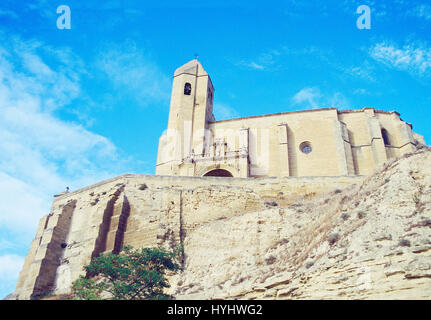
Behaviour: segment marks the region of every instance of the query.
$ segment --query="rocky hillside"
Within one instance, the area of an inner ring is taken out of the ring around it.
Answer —
[[[221,218],[203,225],[189,233],[185,239],[186,269],[182,274],[172,278],[172,292],[180,299],[208,299],[223,298],[248,299],[431,299],[431,150],[425,148],[417,152],[387,163],[377,172],[360,183],[342,190],[338,189],[330,193],[317,195],[285,205],[276,201],[266,203],[266,209],[228,218]]]

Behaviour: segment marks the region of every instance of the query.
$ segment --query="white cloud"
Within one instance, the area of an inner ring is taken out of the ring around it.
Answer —
[[[16,62],[4,56],[0,56],[0,74],[2,75],[0,85],[0,106],[2,114],[0,121],[0,144],[2,169],[8,168],[10,173],[14,167],[18,172],[33,176],[43,173],[45,168],[52,172],[53,166],[48,165],[54,161],[62,161],[62,165],[68,172],[77,167],[72,162],[91,151],[91,155],[104,156],[110,153],[115,153],[115,148],[106,138],[90,132],[79,125],[63,121],[53,116],[50,111],[63,107],[77,96],[80,91],[79,82],[70,79],[62,82],[62,76],[51,70],[36,54],[20,53]],[[30,68],[26,63],[30,56],[32,61],[36,61]],[[23,69],[17,70],[21,64]],[[38,170],[33,170],[39,165]],[[83,157],[84,163],[87,157]],[[35,160],[29,163],[30,159]],[[34,176],[38,179],[42,177]]]
[[[71,106],[70,103],[82,95],[80,79],[86,71],[82,67],[83,63],[68,50],[53,49],[39,42],[23,40],[12,36],[7,38],[0,33],[0,131],[0,222],[1,228],[0,243],[5,243],[10,235],[19,238],[21,248],[33,237],[39,219],[49,212],[53,194],[63,191],[66,186],[70,186],[72,190],[114,175],[121,169],[122,162],[119,158],[117,149],[107,138],[92,132],[80,125],[62,120],[56,117],[52,111]]]
[[[320,89],[317,87],[308,87],[302,89],[293,96],[291,100],[294,106],[298,107],[315,109],[318,108],[324,108],[331,107],[341,109],[347,108],[349,105],[349,101],[345,96],[338,92],[330,94],[322,94]]]
[[[215,103],[213,107],[213,113],[216,121],[225,120],[234,118],[239,117],[239,115],[237,111],[233,108],[226,104],[219,103]]]
[[[348,67],[347,68],[340,65],[340,69],[344,72],[356,78],[360,78],[365,80],[374,82],[376,81],[374,73],[374,68],[368,61],[364,61],[360,66]]]
[[[265,69],[263,65],[258,64],[254,62],[249,62],[251,63],[245,64],[249,67],[253,69],[256,69],[261,70]]]
[[[315,108],[319,107],[319,102],[321,98],[321,94],[319,89],[317,88],[305,88],[296,93],[292,99],[293,103],[297,105],[307,105],[312,108]]]
[[[0,256],[0,293],[12,291],[28,245],[34,236],[39,219],[49,213],[54,194],[63,191],[67,185],[73,190],[123,172],[125,163],[119,155],[119,151],[109,139],[90,131],[81,125],[63,120],[57,117],[54,111],[64,108],[72,108],[75,100],[86,96],[81,87],[81,80],[86,71],[81,60],[68,49],[55,49],[37,41],[23,40],[12,35],[5,35],[0,32]]]
[[[423,18],[426,20],[431,20],[431,7],[430,5],[422,4],[418,6],[410,12],[411,14],[421,18]]]
[[[353,93],[353,94],[358,95],[369,95],[370,93],[367,89],[363,88],[357,88],[359,89],[355,89]]]
[[[130,157],[124,158],[114,144],[107,138],[91,131],[80,124],[66,121],[56,116],[60,109],[73,108],[67,112],[72,113],[77,106],[76,101],[84,100],[94,104],[84,91],[82,83],[84,76],[88,74],[82,61],[67,48],[54,48],[38,41],[25,40],[16,36],[0,32],[0,290],[0,294],[13,291],[18,273],[21,269],[23,259],[41,217],[49,213],[54,194],[63,191],[67,185],[73,190],[125,172],[126,164],[131,162]],[[128,92],[138,100],[146,102],[169,99],[170,80],[138,50],[128,47],[129,52],[112,50],[104,53],[99,61],[99,66],[122,92]]]
[[[8,17],[14,19],[18,19],[18,16],[14,11],[10,10],[4,10],[0,9],[0,18],[1,16]]]
[[[431,69],[431,48],[421,45],[413,43],[408,44],[401,47],[385,42],[381,42],[372,47],[369,52],[371,57],[387,66],[400,70],[408,71],[410,74],[422,76],[427,74]]]
[[[242,60],[238,62],[235,63],[236,65],[251,69],[258,70],[270,70],[274,69],[274,65],[276,64],[276,58],[282,54],[282,52],[278,50],[267,50],[267,51],[260,54],[254,59],[252,60]]]
[[[155,102],[163,104],[168,101],[170,97],[171,79],[160,70],[157,65],[148,59],[142,50],[138,49],[134,43],[128,43],[119,47],[113,45],[108,49],[102,53],[98,60],[98,66],[110,79],[116,88],[120,89],[122,93],[130,93],[130,96],[136,99],[137,103],[146,106],[151,102]]]
[[[340,109],[345,109],[350,107],[350,103],[348,99],[342,94],[338,92],[336,92],[329,97],[329,106],[332,107]]]
[[[82,93],[79,84],[79,79],[86,71],[80,59],[67,50],[53,49],[37,41],[23,41],[17,37],[0,34],[0,38],[4,39],[9,37],[8,41],[4,40],[0,49],[0,77],[3,85],[14,89],[7,92],[9,100],[17,103],[29,100],[24,102],[36,103],[35,107],[44,111],[50,111],[61,108],[68,104]],[[57,70],[54,72],[43,60],[42,56],[48,59],[53,59]],[[2,94],[6,94],[4,87]]]
[[[3,299],[8,293],[12,293],[16,285],[16,283],[24,262],[24,257],[12,254],[8,254],[0,256],[0,291],[3,296],[0,296],[0,299]]]
[[[48,213],[47,210],[50,205],[49,197],[45,194],[31,185],[13,177],[3,172],[0,172],[0,192],[1,196],[0,209],[0,224],[7,227],[10,230],[17,230],[30,233],[34,232],[39,220],[43,215]],[[6,241],[9,239],[3,239],[0,235],[0,241]]]
[[[12,279],[16,280],[24,262],[24,258],[20,256],[14,255],[4,255],[0,256],[0,280],[8,280]]]

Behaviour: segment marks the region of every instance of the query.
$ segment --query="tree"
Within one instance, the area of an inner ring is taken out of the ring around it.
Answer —
[[[82,276],[74,282],[72,286],[73,294],[75,299],[90,300],[108,298],[118,300],[172,299],[173,297],[165,294],[164,289],[170,287],[166,277],[166,271],[179,271],[180,265],[176,262],[179,258],[180,249],[172,251],[168,251],[162,247],[154,248],[150,248],[134,249],[129,246],[125,246],[119,254],[111,253],[102,254],[92,260],[89,265],[84,267],[87,273],[87,276]]]

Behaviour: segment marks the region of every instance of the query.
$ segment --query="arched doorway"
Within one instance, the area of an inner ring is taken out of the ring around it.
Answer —
[[[223,177],[233,177],[233,176],[229,171],[222,169],[214,169],[204,174],[204,176],[208,176]]]

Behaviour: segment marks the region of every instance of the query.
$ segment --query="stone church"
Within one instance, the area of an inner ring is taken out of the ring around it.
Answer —
[[[50,212],[41,219],[27,255],[14,292],[9,299],[37,299],[48,294],[61,295],[70,294],[73,281],[85,273],[84,266],[101,253],[111,252],[118,253],[125,244],[137,248],[160,246],[171,248],[181,245],[184,249],[183,260],[206,250],[212,252],[213,242],[208,248],[200,247],[202,241],[193,242],[193,234],[203,234],[205,238],[209,233],[200,231],[213,223],[251,213],[272,212],[310,195],[326,193],[362,182],[375,167],[388,159],[413,151],[424,142],[423,137],[412,132],[412,126],[402,120],[397,112],[380,111],[369,108],[342,111],[332,108],[281,113],[218,121],[213,116],[214,89],[209,76],[197,60],[193,60],[176,70],[174,77],[168,127],[160,139],[156,175],[125,174],[76,190],[55,195]],[[255,234],[249,235],[249,239],[261,239],[261,218],[255,220]],[[260,240],[254,246],[258,257],[263,257],[267,251]],[[264,235],[278,240],[284,237],[272,230]],[[282,216],[281,211],[276,211],[277,220]],[[227,177],[250,178],[254,179],[232,179]],[[241,235],[241,243],[247,237]]]
[[[371,174],[376,166],[390,159],[415,150],[418,144],[424,144],[424,138],[412,131],[412,125],[402,120],[396,111],[385,111],[368,108],[349,110],[340,110],[330,108],[285,112],[217,121],[213,114],[214,87],[208,74],[199,62],[195,59],[178,68],[174,73],[168,125],[167,130],[160,138],[156,168],[156,175],[193,176],[256,177],[281,177],[366,175]]]

